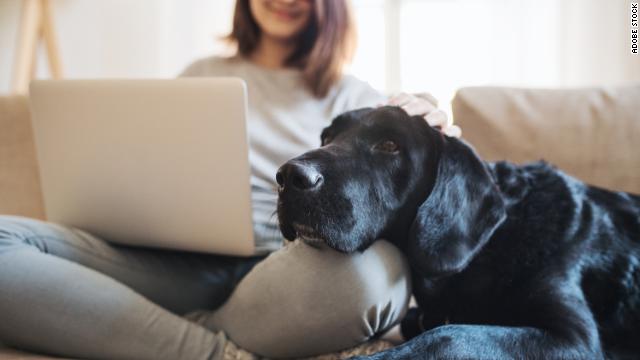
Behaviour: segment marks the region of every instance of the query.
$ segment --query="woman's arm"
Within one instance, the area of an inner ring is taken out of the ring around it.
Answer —
[[[460,137],[461,133],[461,129],[452,122],[448,117],[446,113],[437,107],[437,99],[427,92],[414,94],[402,93],[388,97],[383,94],[372,87],[367,83],[347,74],[343,80],[338,98],[340,97],[340,93],[348,93],[349,100],[344,108],[339,113],[346,111],[364,107],[389,105],[402,107],[409,115],[416,115],[423,116],[430,125],[439,127],[444,134],[455,137]]]

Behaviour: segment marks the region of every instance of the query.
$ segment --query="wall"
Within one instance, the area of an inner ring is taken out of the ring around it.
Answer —
[[[353,0],[360,35],[358,52],[349,71],[384,91],[430,91],[445,103],[460,86],[489,84],[545,87],[614,84],[640,81],[640,55],[631,55],[629,51],[629,0],[446,0]],[[230,29],[233,0],[52,0],[65,76],[69,78],[90,77],[173,77],[190,62],[199,57],[226,51],[223,44],[218,38]],[[0,94],[9,89],[21,0],[0,0]],[[47,77],[44,56],[40,58],[39,77]]]
[[[216,38],[227,32],[230,27],[233,0],[134,0],[85,1],[71,0],[52,0],[53,10],[65,77],[71,78],[92,77],[172,77],[179,73],[190,61],[224,49],[223,43]],[[0,0],[0,93],[9,91],[21,4],[20,0]],[[39,76],[46,76],[45,56],[40,56],[38,71]]]

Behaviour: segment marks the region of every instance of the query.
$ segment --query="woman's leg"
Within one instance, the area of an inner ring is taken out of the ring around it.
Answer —
[[[189,315],[211,330],[224,330],[228,337],[242,348],[267,357],[299,358],[337,351],[355,346],[388,329],[401,320],[405,313],[411,294],[410,270],[404,257],[396,247],[380,239],[364,252],[348,255],[337,252],[325,246],[319,248],[297,241],[272,254],[259,264],[241,281],[228,301],[219,309],[212,313],[202,312]]]
[[[217,359],[224,348],[224,336],[212,332],[177,315],[200,308],[212,309],[224,302],[242,276],[256,263],[257,259],[245,259],[113,246],[85,232],[27,218],[0,215],[0,342],[30,350],[71,357],[91,359]]]

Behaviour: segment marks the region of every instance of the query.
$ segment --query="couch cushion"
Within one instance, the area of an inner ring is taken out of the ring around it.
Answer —
[[[32,131],[27,98],[23,96],[5,96],[0,98],[0,214],[10,214],[28,216],[43,219],[44,213]]]
[[[519,163],[544,159],[570,174],[592,184],[612,189],[640,193],[640,152],[637,147],[640,140],[640,85],[613,88],[559,89],[524,89],[493,87],[474,87],[460,89],[452,102],[454,119],[463,128],[463,137],[473,145],[481,156],[488,161],[507,160]]]

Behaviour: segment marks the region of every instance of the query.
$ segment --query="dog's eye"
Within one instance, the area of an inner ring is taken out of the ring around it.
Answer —
[[[374,149],[377,150],[390,153],[396,153],[399,149],[397,143],[391,140],[385,140],[375,145]]]
[[[321,141],[321,145],[323,146],[327,144],[333,140],[333,137],[329,135],[326,135],[322,137]]]

